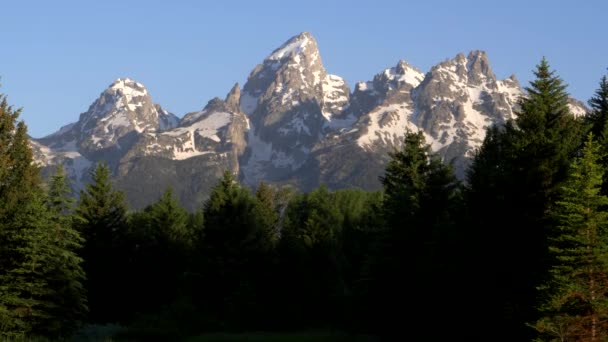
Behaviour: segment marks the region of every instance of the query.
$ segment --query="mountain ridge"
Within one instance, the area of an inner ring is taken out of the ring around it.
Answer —
[[[515,76],[500,80],[493,72],[487,54],[479,49],[436,64],[425,73],[403,60],[379,72],[369,81],[357,82],[352,91],[344,79],[325,70],[316,39],[307,31],[288,39],[253,68],[243,86],[236,82],[224,99],[212,98],[202,109],[190,112],[179,118],[154,102],[144,85],[128,78],[116,79],[80,116],[78,121],[64,126],[54,133],[31,141],[36,160],[49,172],[55,164],[64,164],[76,189],[83,187],[94,164],[102,160],[112,166],[118,187],[127,190],[127,200],[137,208],[156,200],[166,186],[174,187],[183,204],[192,209],[200,205],[223,170],[232,170],[244,184],[254,187],[261,181],[292,185],[308,191],[321,184],[328,184],[330,188],[355,187],[372,190],[381,188],[378,180],[388,159],[388,152],[399,147],[406,129],[423,131],[432,149],[454,165],[458,176],[462,178],[471,158],[481,143],[488,125],[501,124],[513,117],[518,97],[524,93]],[[574,114],[581,115],[586,109],[581,102],[572,99],[570,104]]]

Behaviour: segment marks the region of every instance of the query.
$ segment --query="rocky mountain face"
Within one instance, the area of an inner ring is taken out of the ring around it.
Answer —
[[[189,209],[199,208],[223,170],[232,170],[246,185],[255,186],[261,181],[292,184],[305,191],[326,183],[331,188],[354,187],[373,190],[380,188],[379,176],[383,173],[390,151],[399,147],[405,130],[423,131],[427,141],[446,161],[453,164],[458,175],[462,177],[475,151],[481,144],[488,126],[503,123],[514,115],[522,89],[514,75],[501,81],[493,73],[485,51],[472,51],[467,56],[460,54],[433,67],[426,74],[404,61],[375,75],[371,81],[357,83],[352,93],[344,79],[325,71],[315,38],[306,32],[288,40],[253,69],[243,87],[236,84],[224,99],[212,98],[202,110],[186,114],[181,120],[153,102],[143,84],[127,79],[120,79],[110,85],[77,121],[44,138],[31,140],[36,159],[47,170],[60,163],[65,165],[76,189],[82,188],[94,163],[104,160],[114,169],[117,187],[126,190],[128,201],[137,208],[155,201],[169,185]],[[581,116],[587,108],[579,101],[571,100],[571,110]]]

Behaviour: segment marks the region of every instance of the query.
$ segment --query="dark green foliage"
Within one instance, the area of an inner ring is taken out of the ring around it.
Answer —
[[[254,327],[265,323],[271,318],[264,315],[263,295],[268,289],[264,277],[269,272],[273,247],[272,226],[273,218],[268,216],[268,210],[263,207],[269,203],[259,202],[244,188],[239,185],[232,174],[227,171],[215,187],[204,207],[204,218],[205,222],[204,237],[199,244],[202,280],[200,297],[197,302],[205,306],[206,310],[212,312],[214,317],[227,327]]]
[[[2,221],[2,244],[0,276],[0,321],[2,334],[6,337],[26,336],[37,333],[44,328],[44,324],[52,318],[51,313],[57,306],[50,299],[54,294],[45,277],[55,265],[53,258],[54,249],[50,241],[50,234],[48,215],[40,193],[34,193],[27,202],[21,204],[21,209],[12,215],[9,221]]]
[[[53,256],[53,250],[48,242],[49,236],[47,215],[42,198],[42,192],[39,186],[38,171],[32,163],[32,153],[28,144],[26,125],[22,122],[16,123],[20,112],[8,105],[6,96],[0,94],[0,336],[5,337],[25,336],[34,333],[50,316],[49,312],[54,305],[48,298],[52,293],[48,287],[44,275]]]
[[[288,303],[279,310],[285,313],[281,318],[282,325],[292,329],[300,329],[306,327],[334,327],[355,328],[360,321],[354,300],[354,288],[361,272],[366,253],[372,240],[372,231],[376,229],[378,209],[381,205],[381,195],[377,193],[368,193],[356,190],[344,190],[331,193],[323,186],[308,194],[298,195],[289,203],[279,246],[281,285],[278,290],[280,303]]]
[[[596,91],[594,96],[588,101],[591,110],[586,114],[585,120],[594,136],[600,145],[603,156],[600,160],[600,164],[605,168],[608,167],[608,78],[604,75],[600,82],[599,87]],[[602,188],[602,192],[604,195],[608,195],[608,174],[605,172]]]
[[[159,201],[132,215],[129,220],[130,232],[129,241],[131,242],[129,256],[131,260],[128,287],[130,291],[129,302],[134,313],[145,313],[156,312],[168,305],[177,298],[179,289],[182,283],[184,275],[190,265],[194,240],[194,236],[188,212],[179,204],[173,195],[172,190],[168,188]]]
[[[84,268],[87,275],[87,285],[90,314],[90,319],[95,322],[106,322],[122,318],[124,311],[117,310],[126,300],[126,295],[122,290],[123,284],[116,280],[126,278],[128,261],[130,257],[127,252],[128,237],[126,219],[126,206],[123,199],[123,194],[113,189],[110,179],[110,169],[104,164],[98,164],[92,175],[92,181],[80,195],[80,199],[75,211],[75,225],[84,238],[85,243],[81,251],[81,256],[84,260]]]
[[[78,255],[84,241],[80,234],[73,226],[72,214],[74,201],[71,195],[70,187],[63,168],[58,165],[56,173],[51,177],[47,198],[47,206],[49,210],[49,226],[51,235],[50,242],[56,250],[54,253],[55,259],[47,277],[48,286],[55,291],[53,301],[56,305],[51,312],[51,319],[45,323],[46,335],[58,335],[67,336],[85,320],[88,309],[84,284],[86,276],[82,268],[83,259]]]
[[[608,282],[608,213],[604,209],[608,203],[608,197],[600,193],[603,171],[599,163],[600,157],[600,146],[590,138],[586,143],[581,156],[572,164],[572,172],[562,188],[560,199],[556,203],[553,213],[556,221],[556,228],[550,238],[549,249],[553,257],[550,279],[541,287],[544,296],[540,311],[542,318],[538,320],[534,326],[543,341],[605,341],[608,337],[608,294],[605,287]]]
[[[16,123],[19,113],[7,105],[6,97],[0,96],[0,337],[5,338],[25,337],[40,335],[55,337],[69,334],[77,325],[86,309],[81,283],[84,275],[80,266],[80,260],[74,253],[81,240],[77,234],[73,234],[67,214],[68,202],[61,188],[61,174],[51,186],[52,190],[48,207],[41,187],[37,168],[33,163],[26,127],[23,122]],[[59,213],[59,207],[67,210]]]
[[[608,131],[608,80],[607,76],[603,76],[600,82],[599,87],[592,98],[587,102],[590,107],[590,111],[587,114],[586,121],[591,127],[591,131],[596,139],[602,143],[606,140]]]
[[[478,311],[487,312],[488,323],[481,325],[509,340],[530,339],[530,330],[524,322],[534,320],[533,304],[536,297],[536,287],[546,276],[548,256],[546,252],[547,235],[553,225],[552,219],[548,214],[568,173],[570,161],[576,154],[581,142],[582,124],[569,113],[564,83],[549,68],[548,63],[544,58],[535,71],[536,79],[526,88],[527,96],[520,99],[520,109],[515,119],[508,122],[504,128],[490,128],[481,149],[475,159],[468,175],[467,205],[471,219],[468,235],[473,265],[478,268],[491,260],[493,266],[483,273],[473,273],[473,283],[485,282],[497,285],[492,287],[481,287]],[[489,296],[496,300],[492,303],[481,299]]]
[[[392,334],[405,327],[412,330],[431,328],[435,323],[427,318],[435,314],[438,306],[448,304],[453,298],[445,293],[444,283],[451,280],[446,265],[449,261],[443,253],[451,249],[450,240],[456,222],[455,217],[459,204],[459,185],[451,169],[439,160],[425,143],[422,133],[406,132],[402,149],[392,153],[385,176],[381,179],[385,190],[383,210],[384,228],[379,233],[361,284],[368,297],[368,322],[375,331],[380,331],[384,334]],[[404,323],[401,316],[390,314],[404,310],[411,312],[413,317]],[[452,311],[449,305],[442,309],[446,315]],[[435,331],[432,338],[437,338],[439,331]]]

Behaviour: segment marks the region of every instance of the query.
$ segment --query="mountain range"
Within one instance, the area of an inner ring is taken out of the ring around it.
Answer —
[[[136,209],[156,201],[169,185],[186,207],[192,209],[200,207],[221,174],[226,170],[234,172],[242,183],[254,187],[261,182],[288,185],[306,191],[323,184],[332,189],[353,187],[370,190],[381,189],[379,178],[383,173],[391,151],[400,147],[405,130],[422,131],[428,144],[446,161],[453,164],[457,175],[462,178],[476,150],[481,144],[488,126],[503,123],[514,116],[522,89],[515,76],[500,80],[493,73],[486,52],[472,51],[441,62],[425,73],[403,60],[375,75],[372,80],[355,84],[353,91],[340,76],[327,73],[313,35],[306,32],[291,38],[254,67],[244,85],[235,84],[224,99],[213,98],[202,109],[185,114],[181,119],[154,102],[144,85],[134,80],[121,78],[111,84],[78,120],[45,137],[31,140],[35,158],[45,173],[51,172],[56,164],[63,164],[76,190],[82,189],[89,180],[91,170],[97,162],[104,161],[112,168],[116,187],[125,191],[129,203]],[[570,107],[575,116],[584,114],[587,108],[579,101],[571,98]]]

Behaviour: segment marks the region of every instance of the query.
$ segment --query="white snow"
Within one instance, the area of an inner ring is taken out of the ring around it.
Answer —
[[[339,112],[343,110],[348,103],[348,99],[347,95],[344,91],[345,81],[341,77],[334,75],[327,75],[322,84],[323,97],[322,112],[323,117],[328,121],[331,121],[332,112]]]
[[[294,94],[295,94],[296,90],[292,88],[290,88],[282,95],[281,100],[281,104],[285,104],[289,101],[290,101]]]
[[[119,78],[111,85],[110,89],[117,90],[121,90],[123,94],[129,98],[129,100],[134,97],[147,95],[147,91],[145,87],[140,83],[139,83],[127,78]],[[142,89],[135,89],[140,88]]]
[[[367,123],[367,133],[359,137],[357,141],[358,145],[364,148],[372,145],[374,141],[379,140],[385,143],[390,143],[396,138],[401,138],[405,133],[407,128],[413,131],[418,131],[418,129],[409,119],[413,112],[412,108],[405,104],[390,104],[392,105],[378,107],[369,113],[369,119]],[[384,115],[391,115],[395,118],[381,127],[379,122]]]
[[[358,82],[356,85],[356,89],[360,91],[373,91],[375,90],[373,84],[374,83],[369,81],[367,82]]]
[[[385,69],[384,74],[389,80],[395,80],[393,81],[403,82],[411,85],[416,88],[423,80],[425,75],[421,72],[406,65],[404,74],[397,73],[396,67]]]
[[[204,154],[211,153],[214,151],[198,151],[195,145],[195,133],[200,136],[218,142],[222,141],[221,140],[218,135],[219,129],[227,125],[231,122],[233,114],[225,112],[212,112],[202,119],[195,122],[188,126],[175,128],[160,134],[163,135],[173,137],[184,137],[185,139],[181,146],[174,146],[174,159],[181,160]]]
[[[469,99],[465,102],[463,104],[465,114],[464,125],[463,129],[468,137],[469,147],[475,149],[480,146],[484,139],[487,127],[492,124],[492,119],[486,115],[481,113],[472,106],[481,101],[480,97],[482,92],[486,91],[485,87],[481,86],[476,87],[470,86],[467,88],[469,95]]]
[[[280,60],[285,57],[290,56],[301,53],[306,45],[309,43],[309,38],[303,35],[302,39],[295,39],[287,43],[276,50],[269,56],[268,55],[267,60]]]
[[[313,83],[313,85],[318,85],[321,81],[321,71],[315,71],[312,73],[314,78]],[[339,76],[332,75],[328,75],[328,76],[332,76],[336,78],[339,78]]]
[[[577,117],[586,115],[586,111],[585,108],[575,104],[569,103],[568,105],[571,113],[575,116]]]
[[[47,160],[45,162],[39,161],[38,162],[44,165],[51,165],[64,164],[66,173],[73,184],[75,185],[76,189],[82,189],[85,184],[81,181],[85,171],[91,167],[92,162],[87,159],[79,153],[75,141],[71,141],[67,142],[56,148],[52,148],[35,142],[31,142],[40,148],[40,150],[44,155]],[[67,160],[71,160],[71,162],[64,162]]]
[[[524,94],[522,92],[519,87],[515,87],[510,85],[504,81],[500,80],[501,81],[497,81],[497,83],[498,91],[506,94],[512,105],[516,103],[520,96]]]

